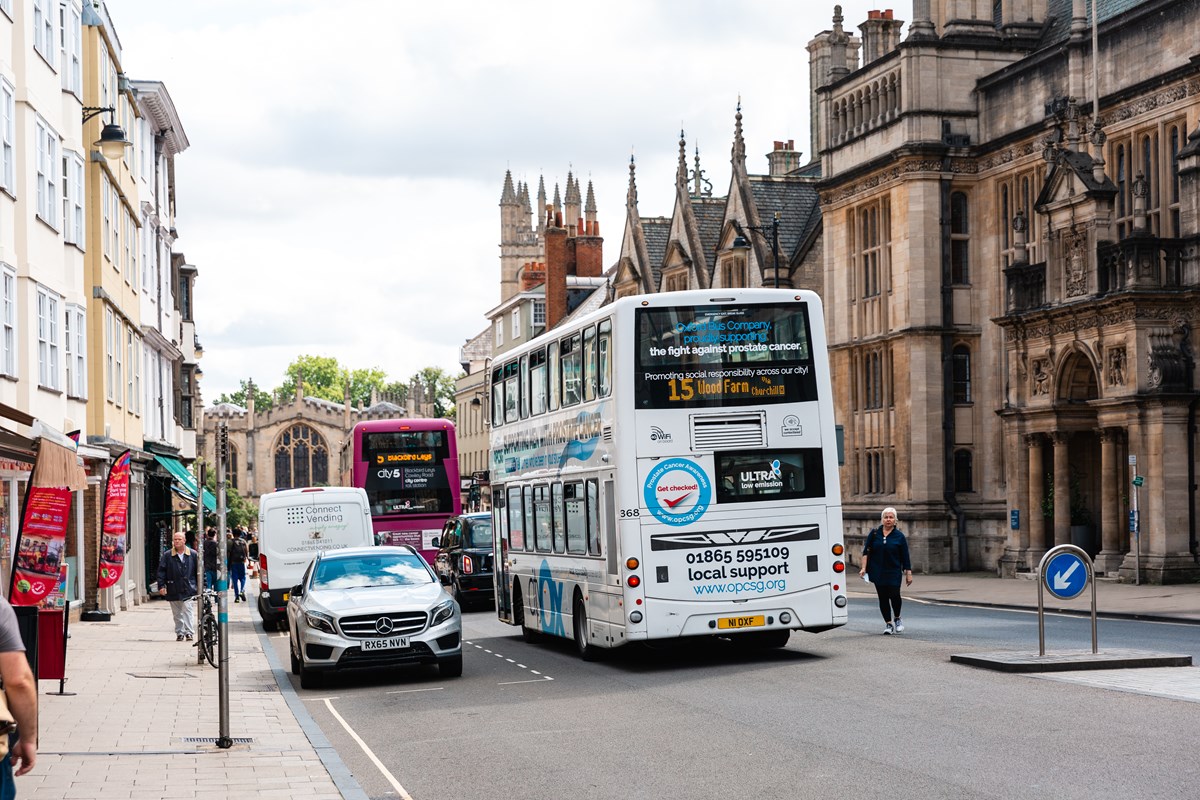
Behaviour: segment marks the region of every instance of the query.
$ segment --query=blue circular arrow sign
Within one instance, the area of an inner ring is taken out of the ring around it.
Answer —
[[[1053,557],[1046,566],[1043,578],[1047,590],[1056,597],[1063,599],[1071,599],[1078,596],[1086,587],[1088,580],[1088,570],[1083,560],[1079,555],[1065,551]]]

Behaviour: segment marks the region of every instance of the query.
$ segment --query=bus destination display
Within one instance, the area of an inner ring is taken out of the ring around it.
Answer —
[[[642,408],[669,408],[802,402],[816,399],[816,380],[810,348],[806,307],[799,303],[740,306],[711,306],[684,308],[638,309],[638,403]]]

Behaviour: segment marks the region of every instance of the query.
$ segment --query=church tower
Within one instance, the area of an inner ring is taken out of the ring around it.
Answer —
[[[519,291],[518,277],[520,268],[528,262],[541,260],[538,234],[534,229],[527,185],[521,181],[519,190],[514,186],[511,170],[507,170],[505,176],[500,201],[501,233],[500,250],[501,270],[500,283],[502,303]]]

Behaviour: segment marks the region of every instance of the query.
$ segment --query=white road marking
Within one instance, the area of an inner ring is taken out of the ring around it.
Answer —
[[[462,644],[471,646],[485,653],[491,654],[508,662],[539,677],[534,680],[529,680],[505,682],[500,683],[497,685],[509,685],[523,683],[551,681],[555,679],[538,671],[531,669],[524,664],[515,661],[514,659],[506,657],[502,654],[491,650],[470,641],[464,640]]]
[[[412,800],[412,798],[368,746],[349,725],[346,721],[333,707],[329,699],[325,699],[325,704],[328,710],[360,747],[367,756],[396,791],[403,800]]]
[[[415,693],[418,692],[441,691],[445,688],[443,687],[429,687],[425,688],[422,688],[406,690],[397,690],[385,692],[387,694]]]

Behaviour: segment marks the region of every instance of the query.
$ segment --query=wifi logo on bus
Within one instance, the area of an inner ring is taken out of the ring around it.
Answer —
[[[664,442],[672,442],[672,434],[664,431],[659,426],[651,426],[651,433],[650,437],[651,441]]]

